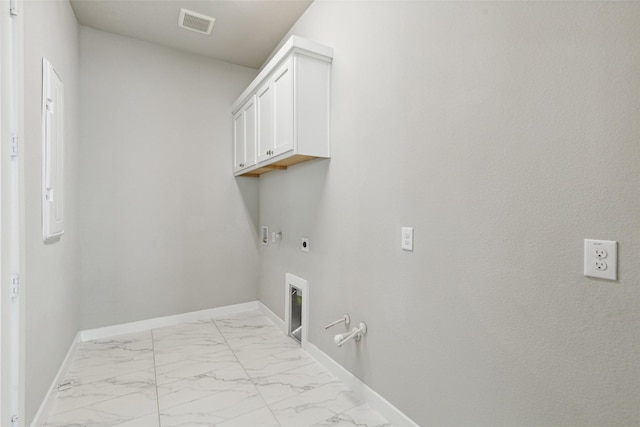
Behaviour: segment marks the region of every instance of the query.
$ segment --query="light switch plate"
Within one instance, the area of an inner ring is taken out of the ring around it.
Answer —
[[[617,242],[604,240],[584,239],[584,275],[587,276],[612,280],[617,280]]]
[[[409,251],[413,251],[413,235],[414,229],[411,227],[402,227],[401,234],[401,248],[404,250]]]

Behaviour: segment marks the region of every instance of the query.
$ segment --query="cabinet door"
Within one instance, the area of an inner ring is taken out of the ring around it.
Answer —
[[[233,117],[233,127],[234,167],[234,171],[242,170],[245,166],[246,160],[246,149],[245,126],[245,119],[244,110],[241,108]]]
[[[256,104],[255,97],[252,97],[245,105],[242,109],[244,113],[244,125],[245,147],[245,168],[256,164],[257,134],[256,125]]]
[[[234,172],[242,170],[255,165],[256,161],[256,106],[255,97],[251,97],[240,109],[233,117]]]
[[[275,72],[273,80],[274,116],[274,131],[273,154],[278,155],[294,148],[294,101],[293,78],[293,59],[289,59]]]
[[[274,131],[274,122],[273,89],[269,81],[259,89],[256,96],[257,112],[257,161],[261,162],[270,158],[273,151]]]

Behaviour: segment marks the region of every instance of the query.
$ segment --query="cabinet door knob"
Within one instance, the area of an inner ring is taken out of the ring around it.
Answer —
[[[239,165],[240,167],[244,167],[244,163],[240,163]]]

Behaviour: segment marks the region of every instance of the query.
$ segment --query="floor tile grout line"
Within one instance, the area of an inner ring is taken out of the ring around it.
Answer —
[[[151,335],[152,351],[153,356],[154,374],[154,381],[156,393],[156,403],[158,418],[158,427],[162,426],[160,410],[158,385],[157,370],[155,356],[155,342],[153,334],[153,329],[150,331]]]
[[[48,416],[55,416],[60,415],[67,414],[74,411],[91,407],[108,402],[113,400],[132,395],[139,393],[139,391],[134,391],[124,394],[120,394],[116,396],[112,396],[103,400],[98,401],[88,404],[67,410],[59,412],[51,412]],[[107,380],[115,377],[105,379]],[[93,385],[95,383],[88,383]],[[58,399],[57,395],[55,399]]]
[[[342,383],[339,379],[335,379],[335,380],[318,386],[310,389],[301,391],[294,395],[281,398],[270,403],[267,405],[273,405],[295,397],[299,397],[309,392],[320,389],[320,388],[333,384]],[[279,374],[273,374],[272,376],[281,375]],[[306,366],[302,366],[302,369],[303,368],[309,365],[304,365]],[[263,377],[266,378],[270,378],[271,376],[267,377]],[[351,391],[350,389],[347,390]]]
[[[329,383],[321,385],[310,390],[305,390],[293,396],[286,397],[270,403],[269,405],[266,401],[258,389],[258,392],[269,410],[280,426],[279,420],[275,416],[271,407],[271,405],[279,403],[291,398],[298,397],[302,396],[311,391],[316,390],[328,385],[337,383],[341,383],[341,381],[324,368],[322,369],[331,376],[334,380]],[[296,369],[301,369],[310,365],[315,362],[318,363],[309,355],[310,363],[304,365],[291,368],[262,378],[268,378],[295,370]],[[342,415],[344,413],[357,407],[364,402],[358,401],[354,406],[347,409],[326,419],[321,421],[326,421],[333,417]],[[273,356],[276,356],[284,353],[288,351],[295,350],[296,349],[288,349],[278,353],[274,353]],[[253,377],[247,374],[251,382],[257,387]],[[353,391],[347,387],[343,383],[343,385],[349,393]],[[280,331],[283,336],[288,337],[288,336]],[[220,331],[224,338],[226,339],[223,332]],[[234,354],[235,357],[235,351],[231,349]],[[238,359],[238,363],[239,361],[242,366],[242,364]],[[245,371],[246,374],[246,368]]]
[[[210,395],[203,396],[190,400],[165,408],[166,410],[173,408],[195,402],[202,399],[215,395],[231,391],[235,391],[240,387],[234,387],[225,390],[221,390],[211,391]],[[238,366],[244,372],[247,377],[249,384],[253,385],[250,378],[244,369],[242,365],[237,359],[233,351],[227,343],[225,338],[214,323],[213,325],[221,336],[221,338],[226,341],[218,344],[224,344],[234,357]],[[213,370],[208,371],[205,373],[216,373],[228,369],[237,368],[234,366],[229,366],[224,368]],[[177,382],[189,380],[191,378],[183,378],[170,381],[162,386],[178,383]],[[194,359],[186,359],[192,361]]]
[[[232,388],[227,390],[219,390],[211,392],[211,395],[203,396],[174,405],[175,406],[170,406],[164,409],[171,409],[183,405],[194,402],[207,397],[215,395],[223,392],[236,390]],[[193,377],[187,378],[179,378],[163,384],[162,387],[174,384],[181,381],[186,381]],[[205,363],[188,358],[187,359],[183,359],[177,362],[173,362],[169,364],[159,365],[162,366],[166,366],[175,363],[179,363],[184,360],[192,361],[199,363]],[[227,367],[216,370],[211,370],[206,372],[207,374],[210,373],[218,372],[223,370],[233,368],[231,367]],[[158,413],[160,413],[159,398],[159,393],[157,390],[158,402]],[[226,342],[218,344],[223,344],[231,351],[232,351]],[[158,387],[157,373],[156,376],[156,391]],[[218,331],[223,339],[225,339],[219,331]],[[208,321],[203,323],[206,324],[210,322]]]
[[[283,374],[292,371],[296,369],[301,369],[310,365],[317,362],[310,356],[308,356],[310,362],[304,365],[293,367],[280,372],[275,373],[264,377],[256,377],[256,379],[261,378],[269,378],[273,376]],[[270,403],[272,404],[268,404],[258,389],[260,395],[273,415],[270,405],[281,402],[285,400],[293,397],[302,395],[307,392],[312,391],[310,390],[305,390],[295,395],[280,399]],[[238,358],[238,362],[239,362],[252,383],[257,389],[257,385],[254,380],[254,377],[250,376],[246,371],[246,370]],[[335,381],[320,386],[313,389],[314,390],[331,383],[339,382],[339,380],[332,375],[329,371],[323,368]],[[276,356],[285,353],[289,351],[296,350],[296,348],[292,348],[270,355],[271,356]],[[289,337],[286,335],[274,325],[272,326],[280,332],[281,336]],[[222,331],[220,332],[226,340]],[[235,351],[231,349],[234,354],[235,357]],[[301,345],[298,349],[302,350]]]
[[[206,399],[219,394],[225,393],[232,392],[237,390],[237,388],[231,388],[233,389],[215,391],[210,394],[198,397],[191,400],[187,400],[178,404],[171,406],[165,408],[167,411],[175,408],[196,402],[200,400]]]
[[[265,407],[259,408],[243,414],[230,418],[219,423],[220,424],[229,422],[248,415],[262,410],[265,409],[269,410],[269,411],[272,415],[274,420],[278,423],[278,427],[282,427],[278,420],[277,419],[273,414],[267,404]],[[218,425],[219,424],[215,424],[214,427]]]
[[[52,410],[47,416],[47,419],[53,416],[63,415],[75,411],[92,407],[114,400],[131,395],[139,393],[138,391],[131,392],[109,397],[105,399],[97,401],[81,406],[63,411],[57,412],[54,411],[55,407]],[[115,375],[106,377],[102,379],[90,381],[91,382],[79,384],[82,385],[90,385],[92,386],[100,382],[104,383],[111,379],[120,378],[124,376],[131,375],[137,372],[140,372],[140,370],[134,371],[126,372],[121,375]],[[56,395],[55,400],[59,399],[57,391]]]
[[[279,420],[276,417],[271,408],[267,403],[251,377],[246,371],[245,367],[240,361],[234,351],[228,343],[226,338],[223,333],[218,327],[213,318],[212,320],[214,325],[225,341],[225,342],[230,349],[234,357],[249,380],[254,387],[258,395],[265,405],[271,414],[273,418],[278,424],[278,426],[282,427]],[[247,414],[242,414],[245,415]]]
[[[291,398],[298,397],[302,396],[311,391],[316,390],[328,385],[338,383],[342,383],[342,386],[349,392],[354,392],[349,388],[337,378],[325,369],[328,374],[336,380],[330,383],[324,384],[320,386],[310,390],[306,390],[294,396],[287,397],[271,403],[272,404],[279,403]],[[359,398],[358,401],[354,406],[350,407],[339,413],[332,415],[332,416],[320,421],[321,422],[326,421],[334,417],[339,416],[357,407],[363,403]],[[284,373],[289,372],[296,369],[305,367],[315,362],[317,363],[309,354],[308,356],[311,362],[305,365],[292,368],[263,378],[267,378]],[[276,421],[281,426],[280,422],[275,416],[271,407],[266,401],[258,389],[258,392]],[[275,353],[274,356],[281,354],[294,349],[288,349],[284,351],[279,353]],[[257,387],[255,383],[253,378],[247,374],[251,382]],[[225,340],[226,342],[226,338],[221,330],[220,332]],[[242,366],[243,370],[245,368],[239,360],[238,361]],[[288,337],[288,336],[281,332],[283,336]],[[231,349],[234,355],[235,357],[235,351]],[[301,351],[302,349],[301,345],[300,347]]]
[[[231,348],[226,341],[215,343],[216,344],[209,345],[210,347],[217,346],[224,346],[224,350],[217,350],[212,353],[208,351],[201,354],[199,354],[194,357],[185,356],[185,357],[166,363],[160,365],[156,365],[156,368],[161,367],[170,367],[171,365],[175,365],[186,362],[192,362],[196,364],[208,363],[208,361],[198,360],[198,358],[213,354],[223,353],[227,351],[232,352]],[[172,384],[176,382],[185,380],[188,378],[177,378],[163,384],[164,385]],[[211,373],[220,371],[232,368],[228,366],[224,368],[210,370],[205,373]],[[224,337],[220,333],[220,337],[224,340]],[[178,348],[172,348],[171,351],[172,352]]]
[[[105,382],[112,379],[135,374],[136,373],[142,371],[138,368],[130,371],[128,370],[114,375],[110,375],[103,378],[96,379],[84,382],[75,381],[75,378],[71,377],[75,385],[83,386],[87,386],[92,385],[98,383]]]
[[[289,347],[282,350],[278,350],[277,352],[271,353],[267,356],[278,356],[287,352],[297,350],[303,350],[302,346],[297,342],[295,347]],[[257,343],[250,343],[246,345],[255,345],[270,344],[279,345],[283,343],[277,343],[270,342],[272,343],[266,342],[261,342]],[[237,350],[242,351],[247,350],[244,348],[240,348]],[[229,344],[234,353],[237,352]],[[290,338],[288,337],[280,332],[283,336],[281,337]],[[309,357],[309,359],[314,360],[313,358]],[[296,342],[292,339],[291,337],[291,341]]]

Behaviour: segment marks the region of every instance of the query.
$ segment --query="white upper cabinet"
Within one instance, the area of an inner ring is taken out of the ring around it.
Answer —
[[[234,159],[234,172],[239,172],[248,168],[253,167],[256,163],[256,106],[255,97],[251,97],[245,103],[233,116]]]
[[[273,151],[271,155],[274,156],[293,150],[294,146],[293,136],[294,138],[293,125],[294,115],[293,110],[294,106],[293,91],[293,75],[292,58],[283,64],[274,74],[273,79],[274,107],[274,134]]]
[[[233,128],[234,150],[234,172],[241,170],[245,167],[246,157],[246,153],[245,120],[244,111],[240,110],[233,117]]]
[[[234,150],[234,175],[256,176],[274,169],[285,169],[291,165],[315,158],[330,158],[330,136],[329,132],[330,110],[330,70],[333,53],[333,49],[293,35],[270,61],[234,104],[233,108]],[[247,104],[252,105],[255,122],[255,137],[247,137]],[[252,152],[253,158],[242,157]]]
[[[273,90],[272,85],[268,82],[259,89],[257,93],[257,149],[257,162],[263,162],[269,159],[271,151],[273,149],[274,131],[273,133],[274,124],[273,119],[274,115],[273,94]]]

